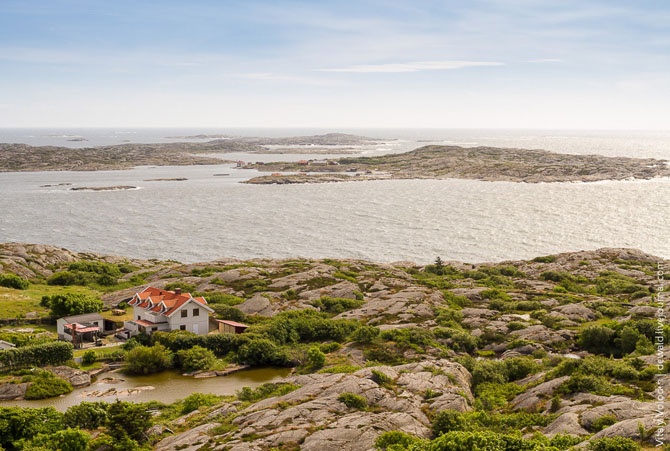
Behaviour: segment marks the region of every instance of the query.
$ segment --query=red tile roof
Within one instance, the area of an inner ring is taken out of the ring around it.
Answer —
[[[142,326],[149,327],[154,326],[156,323],[146,320],[133,320],[133,322],[137,324]]]
[[[73,327],[77,334],[78,333],[85,333],[99,331],[99,327],[95,326],[85,326],[78,323],[72,323],[70,324],[66,324],[65,323],[64,328],[73,329]]]
[[[200,304],[208,310],[214,311],[208,307],[204,297],[199,297],[195,298],[189,293],[180,293],[148,286],[142,292],[138,293],[129,301],[129,305],[156,313],[161,313],[166,316],[170,316],[180,309],[184,305],[190,301],[194,301]]]

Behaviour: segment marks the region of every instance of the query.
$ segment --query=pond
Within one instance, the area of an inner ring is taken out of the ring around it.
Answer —
[[[253,388],[269,382],[275,382],[288,375],[292,371],[287,368],[257,368],[237,372],[226,376],[206,378],[199,378],[187,377],[173,371],[166,371],[161,373],[145,376],[132,376],[121,373],[117,370],[100,374],[90,386],[76,389],[72,393],[59,397],[41,400],[1,401],[0,407],[7,407],[14,406],[34,408],[52,406],[60,411],[65,411],[69,407],[85,401],[100,401],[113,402],[117,400],[137,402],[159,401],[168,404],[186,397],[193,393],[197,392],[221,395],[231,395],[246,386]]]

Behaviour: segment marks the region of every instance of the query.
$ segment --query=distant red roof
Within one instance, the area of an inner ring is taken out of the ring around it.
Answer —
[[[142,326],[149,327],[154,326],[156,323],[150,321],[144,320],[134,320],[133,322],[137,324]]]
[[[194,301],[204,306],[207,310],[212,311],[208,306],[204,297],[199,297],[195,298],[189,293],[183,293],[161,289],[149,286],[141,292],[136,294],[129,302],[129,305],[151,311],[155,313],[159,313],[169,317],[181,308],[185,304],[190,301]]]

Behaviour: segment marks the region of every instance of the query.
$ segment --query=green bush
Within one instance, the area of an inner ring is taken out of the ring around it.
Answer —
[[[138,346],[126,353],[125,358],[124,371],[131,374],[149,374],[159,372],[172,367],[173,357],[170,351],[160,344],[158,344],[150,347],[144,346]]]
[[[350,339],[354,342],[363,344],[367,344],[371,343],[375,340],[380,336],[380,328],[373,326],[362,326],[358,328],[351,334]]]
[[[25,451],[58,450],[59,451],[86,451],[90,436],[85,432],[78,429],[69,428],[50,434],[40,434],[21,444],[21,448]]]
[[[503,384],[508,382],[507,370],[507,366],[504,361],[488,360],[479,360],[475,362],[472,372],[472,380],[473,390],[476,390],[477,386],[484,383],[490,383]]]
[[[598,432],[616,423],[618,419],[613,415],[603,415],[591,423],[589,428],[588,428],[590,432]]]
[[[472,425],[468,423],[462,413],[454,410],[443,410],[438,413],[433,420],[432,427],[433,436],[437,437],[452,431],[464,431],[471,430]]]
[[[18,276],[14,274],[0,274],[0,286],[16,289],[23,290],[27,289],[31,283],[29,281]]]
[[[334,298],[326,296],[312,302],[312,305],[323,311],[334,314],[338,314],[343,312],[361,307],[364,303],[362,300],[346,298]]]
[[[326,356],[317,346],[313,346],[308,349],[307,355],[307,364],[309,368],[313,370],[317,370],[323,367],[326,360]]]
[[[289,359],[285,352],[276,344],[271,340],[263,338],[255,338],[239,347],[237,354],[237,358],[240,363],[255,366],[272,365],[287,366],[290,364]]]
[[[199,409],[201,407],[213,406],[220,402],[221,397],[216,395],[199,393],[195,392],[190,395],[181,402],[182,406],[181,410],[181,414],[184,415]]]
[[[608,327],[602,325],[594,324],[595,325],[590,325],[583,329],[578,336],[577,343],[583,349],[596,354],[610,355],[613,354],[619,354],[619,350],[614,343],[615,331]]]
[[[87,365],[92,365],[96,360],[97,359],[95,351],[91,350],[88,350],[83,354],[82,359],[82,364]]]
[[[41,367],[49,365],[61,365],[73,359],[73,348],[72,344],[65,342],[49,342],[47,343],[7,349],[0,352],[0,365],[4,365],[11,369],[16,369],[34,366]]]
[[[287,383],[266,383],[254,389],[247,387],[243,387],[242,390],[237,392],[237,398],[241,401],[254,402],[271,397],[278,396],[282,396],[291,392],[299,388],[298,385]]]
[[[367,408],[368,404],[366,398],[360,395],[354,393],[348,392],[344,392],[339,395],[337,399],[339,401],[346,405],[347,407],[359,410],[363,410]]]
[[[613,437],[609,438],[602,438],[590,441],[586,448],[589,451],[639,451],[642,449],[638,443],[629,438],[621,437]]]
[[[375,441],[375,446],[378,450],[385,451],[394,444],[397,449],[408,449],[413,444],[420,440],[416,437],[401,431],[388,431],[390,432],[385,432],[379,435]]]
[[[392,378],[381,371],[374,369],[372,370],[371,371],[371,379],[376,383],[381,386],[387,386],[393,383],[393,379]]]
[[[103,305],[101,300],[89,295],[77,293],[68,293],[49,296],[44,296],[40,303],[45,306],[50,307],[52,318],[59,318],[67,316],[98,312],[102,311]]]
[[[204,370],[209,369],[214,363],[216,359],[215,355],[211,350],[198,346],[191,347],[193,348],[181,350],[176,353],[176,359],[179,365],[184,371],[189,372]]]
[[[80,403],[69,407],[64,414],[63,419],[63,423],[66,427],[88,429],[95,429],[105,424],[107,420],[107,410],[108,404],[101,402],[82,402]]]
[[[59,378],[47,371],[41,371],[36,377],[32,377],[25,394],[25,399],[33,400],[49,398],[72,392],[73,388],[69,382]]]

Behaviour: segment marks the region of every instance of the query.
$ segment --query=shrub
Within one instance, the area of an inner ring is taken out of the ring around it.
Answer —
[[[14,274],[0,274],[0,286],[16,289],[23,290],[27,289],[31,283],[29,281],[18,276]]]
[[[489,431],[453,431],[448,432],[437,438],[431,444],[430,449],[437,451],[469,451],[476,450],[499,451],[530,451],[536,449],[532,443],[526,442],[520,437],[513,435],[501,434]]]
[[[182,405],[181,414],[184,415],[199,409],[200,407],[207,406],[211,406],[216,404],[222,399],[217,395],[198,393],[197,392],[190,395],[182,401]]]
[[[239,347],[237,354],[238,362],[245,364],[254,366],[271,365],[288,365],[288,358],[281,348],[272,341],[264,338],[255,338]]]
[[[339,395],[337,399],[348,407],[359,410],[363,410],[367,408],[368,404],[366,398],[360,395],[354,393],[348,392],[344,392]]]
[[[326,357],[324,353],[317,346],[313,346],[308,349],[307,355],[307,363],[310,369],[317,370],[323,367],[325,363]]]
[[[609,438],[602,438],[591,441],[586,448],[589,451],[638,451],[642,449],[636,442],[629,438],[621,437],[613,437]]]
[[[44,296],[41,301],[41,304],[48,305],[51,311],[51,317],[58,318],[73,315],[78,315],[88,313],[100,312],[103,307],[102,301],[92,296],[78,293],[69,293],[50,296]]]
[[[589,428],[588,428],[590,432],[598,432],[616,423],[618,419],[613,415],[603,415],[591,423]]]
[[[88,350],[83,354],[82,359],[82,363],[85,365],[92,365],[96,360],[97,359],[95,351],[91,350]]]
[[[408,449],[410,445],[415,443],[420,440],[416,437],[401,431],[388,431],[390,432],[385,432],[379,435],[375,441],[375,447],[380,450],[385,451],[394,444],[397,449]]]
[[[392,383],[393,379],[392,378],[381,371],[374,369],[371,372],[371,379],[376,383],[381,386],[386,386]]]
[[[100,402],[83,402],[69,407],[64,414],[63,421],[64,425],[72,428],[95,429],[105,424],[107,420],[107,410],[108,404]]]
[[[274,396],[282,396],[291,392],[299,388],[298,385],[287,383],[266,383],[254,389],[248,387],[244,387],[239,391],[237,393],[237,398],[241,401],[255,402],[264,399]]]
[[[380,336],[380,328],[373,326],[362,326],[358,328],[351,334],[350,339],[355,342],[363,344],[371,343]]]
[[[48,342],[48,343],[26,346],[18,348],[12,348],[0,351],[0,364],[8,367],[11,369],[23,368],[33,366],[42,367],[48,365],[60,365],[73,359],[73,348],[72,344],[64,342]]]
[[[26,391],[25,399],[33,400],[49,398],[72,392],[73,388],[70,383],[57,377],[51,373],[43,370],[38,376],[33,378]]]
[[[195,346],[190,349],[181,350],[177,352],[176,356],[180,367],[186,372],[190,372],[209,369],[214,363],[216,359],[215,354],[210,350],[199,346]]]
[[[472,372],[472,380],[473,390],[476,390],[477,386],[483,383],[490,383],[503,384],[508,381],[507,372],[507,366],[504,361],[484,360],[478,360],[474,365]]]
[[[516,357],[504,360],[505,363],[507,376],[509,381],[513,381],[522,379],[531,374],[538,372],[541,368],[539,364],[535,362],[535,360],[529,357]]]
[[[173,358],[172,353],[162,345],[158,344],[150,347],[144,346],[138,346],[126,353],[125,360],[124,371],[133,374],[149,374],[162,371],[171,367]]]
[[[591,325],[582,330],[577,340],[577,344],[584,349],[595,354],[609,355],[618,352],[614,345],[613,340],[615,335],[615,331],[608,327],[596,324],[595,325]]]
[[[362,300],[346,298],[334,298],[326,296],[314,301],[312,305],[323,311],[330,313],[337,314],[363,306],[363,302]]]
[[[454,410],[442,410],[435,417],[432,424],[432,431],[434,436],[437,437],[451,431],[462,431],[469,430],[470,426],[464,417],[462,413]]]

